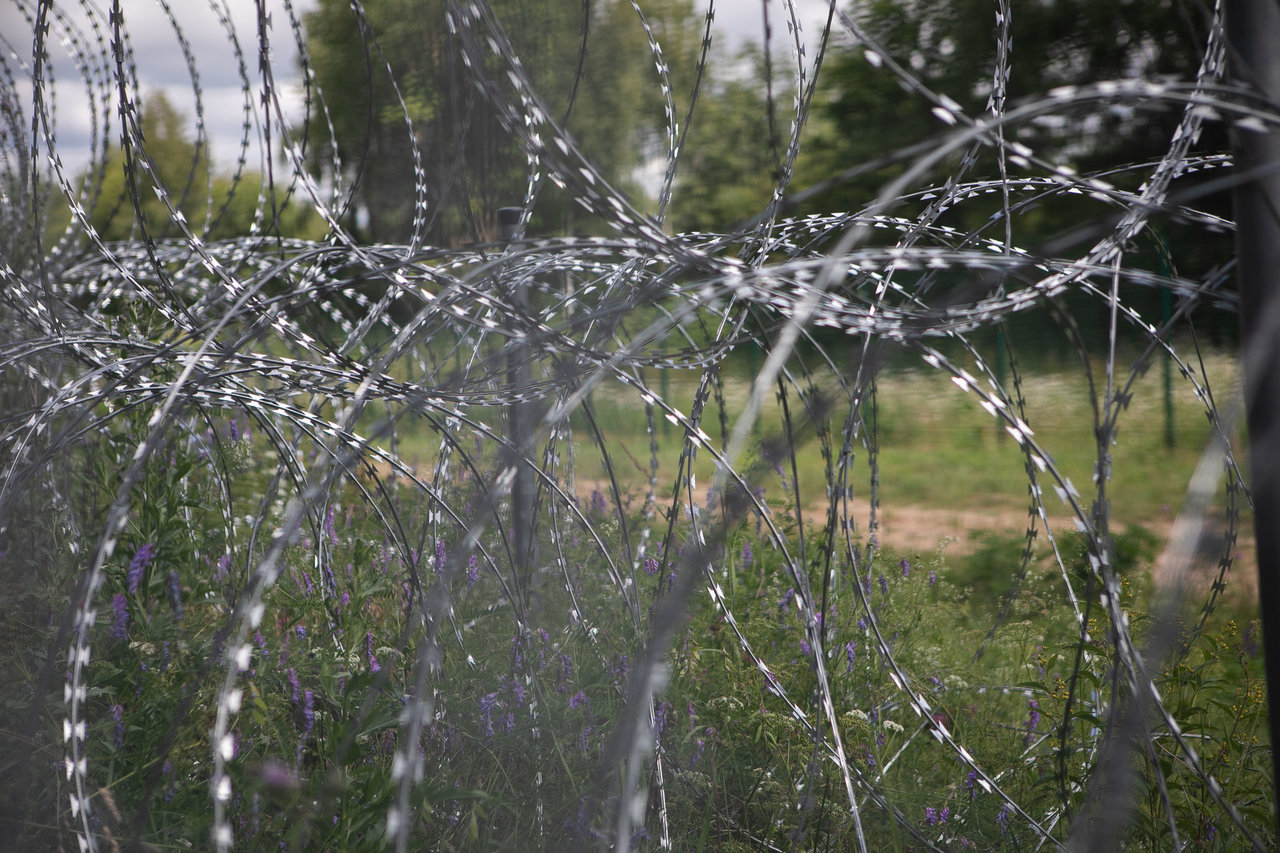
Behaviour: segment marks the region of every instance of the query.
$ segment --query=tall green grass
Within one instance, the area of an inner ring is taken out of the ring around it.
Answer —
[[[731,528],[705,581],[721,586],[724,606],[697,595],[665,661],[670,679],[655,700],[649,806],[632,841],[655,850],[664,828],[679,850],[850,849],[855,829],[833,751],[840,748],[854,767],[861,825],[870,849],[1028,850],[1040,839],[910,708],[895,672],[931,702],[934,717],[1019,807],[1048,825],[1081,813],[1098,764],[1099,705],[1113,655],[1105,615],[1093,607],[1083,648],[1060,579],[1037,562],[999,621],[992,610],[1017,566],[880,550],[833,556],[834,582],[821,602],[823,659],[840,712],[836,732],[814,709],[815,659],[781,552],[750,522]],[[635,568],[620,562],[623,521],[608,504],[583,508],[602,542],[572,524],[542,546],[564,554],[536,574],[521,629],[506,575],[480,560],[450,582],[451,607],[432,688],[435,712],[416,749],[425,764],[413,791],[412,836],[435,849],[566,849],[595,843],[603,748],[622,712],[629,670],[647,643],[651,610],[670,590],[676,555],[657,551]],[[245,849],[376,850],[386,846],[385,815],[395,793],[393,766],[421,635],[411,621],[415,572],[429,591],[446,582],[438,569],[459,542],[427,535],[429,509],[393,486],[388,498],[417,547],[392,537],[354,479],[333,496],[328,512],[285,552],[283,575],[263,600],[268,617],[254,634],[243,709],[233,726],[229,819]],[[213,421],[206,441],[175,440],[156,455],[136,493],[139,507],[108,567],[103,615],[94,628],[86,747],[102,843],[196,850],[208,843],[213,697],[225,663],[224,630],[260,546],[247,529],[223,539],[212,495],[229,486],[232,514],[254,510],[261,495],[265,445],[227,419]],[[1155,683],[1188,739],[1253,829],[1271,839],[1269,759],[1256,623],[1224,611],[1162,664]],[[1148,749],[1135,751],[1135,817],[1123,842],[1127,850],[1167,850],[1177,836],[1201,850],[1233,849],[1219,810],[1160,720],[1152,719]],[[132,446],[129,431],[85,450],[84,506],[90,515],[113,495]],[[1142,605],[1144,545],[1138,542],[1124,576],[1124,604],[1141,643],[1150,625]],[[28,816],[67,796],[52,767],[25,790],[8,792]],[[19,837],[32,848],[57,845],[60,828],[31,816]],[[478,497],[476,481],[457,475],[446,486],[458,506]],[[77,562],[65,539],[44,594]],[[1087,557],[1066,547],[1071,579],[1087,586]],[[818,591],[825,575],[821,548],[801,570]],[[627,574],[634,608],[623,605],[609,570]],[[1175,826],[1164,820],[1155,769],[1174,803]],[[481,545],[501,549],[501,534],[489,533]],[[47,724],[58,719],[51,696]]]

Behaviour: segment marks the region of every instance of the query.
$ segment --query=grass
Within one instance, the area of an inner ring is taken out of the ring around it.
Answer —
[[[1024,508],[1027,503],[1026,457],[1001,424],[984,411],[973,394],[960,391],[943,371],[911,368],[888,371],[878,378],[874,393],[879,497],[887,506]],[[1211,431],[1203,405],[1174,368],[1170,389],[1171,421],[1166,425],[1163,368],[1158,364],[1134,383],[1127,407],[1121,412],[1107,495],[1119,519],[1145,525],[1169,520],[1182,501],[1187,484]],[[652,437],[638,392],[616,383],[599,387],[590,398],[593,419],[610,457],[606,465],[585,417],[573,416],[577,479],[598,484],[612,471],[627,490],[642,494],[651,470],[651,440],[656,444],[659,482],[672,483],[683,446],[683,431],[656,412]],[[1092,398],[1083,368],[1059,365],[1030,372],[1021,377],[1028,424],[1053,463],[1081,492],[1088,510],[1097,457]],[[718,448],[724,446],[721,417],[733,426],[750,392],[745,364],[733,362],[725,372],[722,407],[714,397],[708,401],[701,424]],[[825,503],[827,475],[820,441],[799,443],[795,462],[803,494],[813,495],[815,503]],[[1211,353],[1204,359],[1209,385],[1219,403],[1237,397],[1238,365],[1232,356]],[[685,417],[692,411],[697,379],[693,374],[676,371],[663,396]],[[777,434],[783,413],[773,394],[767,394],[750,453],[759,456],[761,438]],[[867,447],[862,439],[857,444],[849,479],[856,495],[868,496],[870,477]],[[439,440],[410,430],[401,436],[401,450],[407,458],[431,458]],[[839,449],[841,424],[848,413],[848,396],[842,396],[828,427],[834,449]],[[699,483],[709,484],[716,468],[710,453],[699,452],[693,469]],[[836,389],[835,377],[819,374],[813,380],[818,387]],[[795,413],[801,407],[792,388],[789,404]],[[1230,437],[1238,448],[1243,439],[1238,431]],[[1172,428],[1173,445],[1166,444],[1166,429]],[[1094,364],[1096,383],[1106,379]]]
[[[723,590],[722,603],[695,595],[665,659],[671,680],[654,701],[654,736],[663,767],[647,762],[648,807],[632,838],[642,849],[655,848],[665,828],[681,849],[746,850],[765,844],[832,850],[852,848],[854,828],[834,750],[836,730],[858,785],[861,825],[870,849],[1027,849],[1039,835],[1010,803],[1047,825],[1063,810],[1079,815],[1095,772],[1111,649],[1106,614],[1093,606],[1083,642],[1060,581],[1035,562],[1001,621],[992,607],[1016,568],[1000,562],[1021,545],[996,539],[967,559],[880,550],[823,552],[810,530],[808,563],[798,564],[750,520],[729,529],[706,580]],[[587,526],[543,527],[544,568],[534,575],[523,617],[515,619],[510,572],[501,560],[470,560],[454,527],[431,522],[432,506],[403,485],[374,500],[359,478],[346,481],[283,556],[282,576],[263,596],[266,618],[253,634],[243,707],[231,723],[229,825],[245,849],[379,850],[397,787],[393,766],[409,748],[423,760],[423,779],[411,787],[411,836],[438,849],[558,849],[594,843],[619,785],[602,751],[622,715],[630,670],[643,653],[657,608],[671,592],[677,555],[693,536],[687,524],[635,566],[626,564],[621,519],[610,504],[583,504]],[[264,438],[223,415],[158,451],[137,490],[133,515],[107,568],[87,679],[87,776],[100,840],[181,848],[206,846],[210,832],[210,739],[227,661],[226,628],[264,545],[222,520],[257,513],[273,459]],[[1255,621],[1223,610],[1155,676],[1165,703],[1248,826],[1272,840],[1268,746]],[[1173,838],[1154,780],[1162,772],[1179,837],[1207,850],[1232,849],[1231,827],[1165,725],[1152,721],[1150,748],[1133,756],[1140,784],[1126,849],[1168,850]],[[414,622],[415,576],[426,595],[448,594],[450,604],[429,689],[433,709],[419,742],[405,745],[402,712],[416,702],[413,663],[428,637]],[[85,448],[86,528],[114,491],[146,414],[125,415],[113,441]],[[65,839],[66,825],[48,817],[69,795],[63,776],[38,761],[31,786],[10,792],[28,818],[19,837],[32,849]],[[1124,539],[1123,599],[1140,643],[1151,626],[1143,607],[1150,543]],[[78,563],[66,539],[39,588],[58,607]],[[479,500],[481,482],[456,472],[446,481],[448,503],[460,507]],[[886,432],[900,441],[939,442],[927,415]],[[837,716],[834,732],[818,711],[818,658],[824,663]],[[1086,586],[1086,556],[1067,542],[1068,570]],[[818,597],[829,566],[835,583],[807,610],[796,603],[807,583]],[[887,415],[910,384],[896,378],[882,386]],[[948,429],[968,430],[939,395],[931,397]],[[805,614],[823,614],[822,648],[815,654]],[[926,718],[914,713],[900,678],[932,706]],[[63,711],[51,695],[41,720],[56,731]],[[491,530],[480,543],[487,554],[501,554],[502,538]],[[1001,440],[975,431],[975,446],[999,451]],[[972,766],[936,734],[943,730],[972,757]],[[632,536],[648,522],[635,514],[627,520]],[[284,510],[268,510],[268,530]],[[793,550],[800,530],[784,531]]]

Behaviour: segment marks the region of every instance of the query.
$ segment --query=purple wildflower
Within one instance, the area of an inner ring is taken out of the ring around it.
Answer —
[[[655,712],[654,729],[655,737],[660,737],[666,725],[672,706],[668,701],[663,700],[658,706]]]
[[[304,736],[310,734],[314,725],[314,692],[310,689],[305,689],[303,696],[303,704]]]
[[[752,563],[753,555],[752,548],[750,542],[744,542],[742,546],[741,553],[742,566],[744,570],[749,569]]]
[[[497,692],[492,692],[481,697],[479,701],[479,705],[484,734],[488,739],[494,736],[493,713],[500,705],[499,697]]]
[[[229,437],[232,442],[238,442],[240,438],[240,434],[236,418],[232,417],[230,421],[229,426]]]
[[[765,671],[766,683],[765,691],[776,695],[782,695],[782,690],[775,675],[771,672]]]
[[[520,671],[524,669],[523,648],[523,642],[520,635],[512,636],[511,646],[512,660],[512,669],[515,671]]]
[[[937,584],[937,578],[935,570],[930,570],[928,578],[928,582],[931,586]]]
[[[643,569],[646,575],[653,576],[659,572],[659,564],[657,560],[651,557],[644,559],[643,565]]]
[[[154,558],[155,548],[154,543],[144,543],[135,553],[130,563],[127,574],[127,589],[130,594],[135,594],[145,571]]]
[[[999,828],[1002,836],[1008,833],[1009,827],[1009,818],[1011,811],[1007,803],[1002,803],[997,815],[995,821]]]
[[[888,595],[888,589],[887,578],[882,573],[879,577],[879,584],[881,591],[883,595]]]
[[[845,644],[845,650],[847,661],[847,672],[852,673],[855,661],[855,646],[854,641],[851,640]]]
[[[299,781],[292,771],[276,759],[269,759],[262,765],[261,772],[262,780],[268,788],[288,791],[296,789],[299,785]]]
[[[629,673],[630,667],[629,657],[625,654],[619,654],[609,666],[609,670],[615,686],[620,686],[626,679]]]
[[[435,545],[435,555],[434,568],[437,574],[441,573],[445,566],[447,559],[447,553],[444,540],[437,538]]]
[[[180,621],[184,613],[182,601],[180,578],[177,570],[171,570],[168,574],[168,580],[167,589],[174,611],[176,619]]]
[[[466,575],[469,590],[473,589],[478,579],[478,557],[473,553],[468,560]]]
[[[1037,699],[1028,699],[1029,713],[1027,727],[1027,731],[1024,742],[1029,744],[1037,727],[1041,715],[1039,709]]]
[[[865,754],[864,758],[867,768],[873,768],[876,766],[876,762],[875,757],[872,751],[863,744],[862,748]]]
[[[965,778],[965,785],[966,789],[969,793],[970,799],[974,799],[977,795],[976,784],[978,775],[976,769],[970,769]]]
[[[117,750],[123,748],[124,725],[123,720],[123,706],[117,703],[112,703],[110,708],[115,725],[113,735],[113,742]]]
[[[1205,838],[1208,842],[1212,842],[1216,839],[1217,833],[1216,827],[1212,824],[1208,824],[1205,831]]]
[[[810,656],[812,652],[812,646],[803,638],[799,640],[799,647],[801,652],[805,657]]]
[[[568,704],[570,709],[576,709],[584,706],[589,705],[589,700],[583,691],[580,691],[571,696]]]
[[[300,684],[296,672],[293,668],[289,668],[287,675],[291,688],[291,699],[294,703],[298,703]]]
[[[213,579],[215,583],[220,583],[226,580],[228,575],[231,561],[231,556],[225,553],[218,561],[216,565]]]
[[[112,640],[124,640],[128,638],[129,618],[125,593],[117,593],[113,596],[112,605],[114,618],[110,636]]]
[[[900,562],[900,566],[902,571],[902,575],[904,579],[909,577],[910,571],[910,562],[906,559],[902,559]]]
[[[301,572],[305,588],[305,594],[309,597],[313,591],[313,586],[311,580],[306,572]]]
[[[571,658],[563,652],[557,652],[557,658],[560,662],[561,666],[560,671],[558,675],[556,689],[558,693],[563,693],[567,691],[567,686],[573,675],[573,662]]]
[[[335,515],[335,506],[329,505],[327,509],[324,525],[324,534],[334,546],[338,545],[339,540],[334,527]]]
[[[689,763],[691,767],[696,765],[704,753],[705,747],[705,740],[702,738],[695,738],[695,752],[691,755]]]
[[[302,624],[297,625],[295,630],[298,638],[305,639],[307,635],[306,629]]]
[[[380,671],[380,665],[378,660],[374,653],[373,638],[372,631],[366,632],[366,651],[369,663],[370,671],[375,673]]]

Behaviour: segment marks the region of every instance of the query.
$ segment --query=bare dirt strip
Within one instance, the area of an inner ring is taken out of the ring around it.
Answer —
[[[1029,516],[1025,509],[985,507],[961,509],[890,505],[881,507],[879,514],[879,542],[899,550],[931,553],[943,545],[949,554],[964,555],[973,553],[982,544],[985,535],[1020,536],[1027,530]],[[1205,520],[1199,540],[1187,567],[1189,588],[1196,594],[1204,592],[1217,576],[1219,560],[1225,551],[1228,527],[1224,518],[1212,516]],[[1256,601],[1257,577],[1256,547],[1251,523],[1240,523],[1230,552],[1233,564],[1226,578],[1229,598]],[[1177,568],[1175,557],[1178,550],[1170,545],[1176,516],[1171,511],[1167,517],[1141,520],[1138,524],[1154,535],[1161,546],[1151,568],[1156,587],[1167,585]],[[1074,519],[1066,515],[1049,518],[1054,534],[1075,530]],[[1045,543],[1043,524],[1036,519],[1037,542]],[[1123,533],[1127,526],[1120,521],[1117,532]],[[864,509],[860,517],[864,522],[869,517]]]
[[[1025,506],[975,505],[963,508],[944,508],[886,503],[877,508],[877,544],[910,554],[931,555],[941,550],[952,558],[971,555],[984,545],[992,534],[1009,539],[1023,537],[1031,520]],[[1186,567],[1189,594],[1197,598],[1207,594],[1218,573],[1220,558],[1226,550],[1227,523],[1220,513],[1206,518],[1198,542]],[[1257,582],[1256,546],[1251,521],[1241,521],[1230,551],[1233,563],[1225,579],[1228,599],[1246,605],[1256,600]],[[1131,522],[1157,537],[1157,554],[1150,567],[1156,587],[1167,586],[1179,567],[1175,558],[1180,549],[1170,547],[1177,514],[1171,509],[1164,516]],[[854,499],[847,503],[849,516],[858,531],[865,537],[871,513],[867,501]],[[606,483],[580,479],[575,483],[583,506],[589,506],[593,489],[608,495]],[[1073,517],[1066,514],[1049,515],[1049,521],[1055,536],[1077,529]],[[828,510],[825,503],[814,503],[805,509],[805,521],[810,524],[825,524]],[[1047,541],[1042,520],[1035,518],[1037,554],[1047,551]],[[1123,534],[1128,528],[1126,521],[1113,519],[1113,533]],[[641,502],[631,495],[632,509]]]

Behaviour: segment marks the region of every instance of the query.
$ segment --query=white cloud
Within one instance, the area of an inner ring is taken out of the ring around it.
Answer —
[[[194,119],[197,109],[196,91],[216,167],[231,168],[240,154],[247,84],[250,109],[259,114],[250,131],[249,168],[259,168],[258,124],[261,118],[258,27],[254,0],[225,0],[230,17],[225,23],[214,11],[223,1],[169,0],[167,9],[157,0],[121,0],[127,44],[126,67],[132,67],[140,95],[162,89],[172,102]],[[57,150],[71,173],[82,170],[90,158],[91,130],[96,115],[99,131],[108,122],[112,141],[120,135],[108,4],[98,1],[89,15],[80,3],[60,3],[51,19],[51,36],[47,47]],[[272,72],[286,117],[295,118],[300,112],[296,43],[283,0],[266,0],[272,23],[268,31]],[[759,0],[721,0],[716,3],[715,30],[728,55],[749,41],[762,42],[765,5]],[[20,79],[30,75],[33,29],[15,4],[8,2],[0,13],[0,37]],[[828,0],[794,0],[804,40],[812,53],[826,15]],[[785,0],[766,0],[775,56],[785,62],[791,53]],[[294,3],[294,12],[300,16],[314,5],[314,0]],[[18,94],[30,110],[30,86],[20,84]]]
[[[197,97],[216,164],[231,166],[239,155],[247,84],[250,109],[261,112],[258,26],[254,0],[226,0],[230,18],[221,21],[212,3],[169,2],[169,12],[156,0],[120,0],[124,24],[123,61],[133,94],[145,95],[160,90],[195,123]],[[119,136],[118,97],[109,8],[93,3],[89,13],[79,4],[60,4],[51,20],[46,79],[52,81],[51,102],[58,152],[71,172],[82,169],[91,157],[91,130],[96,116],[99,129],[109,122],[113,141]],[[297,48],[283,0],[267,0],[272,24],[267,31],[272,71],[286,116],[296,112]],[[8,51],[20,65],[20,73],[30,78],[34,29],[15,6],[7,3],[0,19]],[[250,168],[257,168],[259,157],[254,127]],[[28,110],[31,105],[29,84],[19,91]],[[310,3],[295,4],[295,9],[310,7]]]
[[[766,11],[770,30],[773,50],[790,53],[792,38],[788,25],[791,20],[791,11],[783,0],[719,0],[715,4],[716,13],[714,27],[727,42],[732,53],[749,41],[760,45],[764,40]],[[825,0],[794,0],[793,6],[796,19],[800,22],[802,40],[810,50],[814,49],[826,20],[829,3]],[[833,20],[833,32],[839,29],[838,20]],[[707,0],[702,0],[701,9],[706,10]]]

